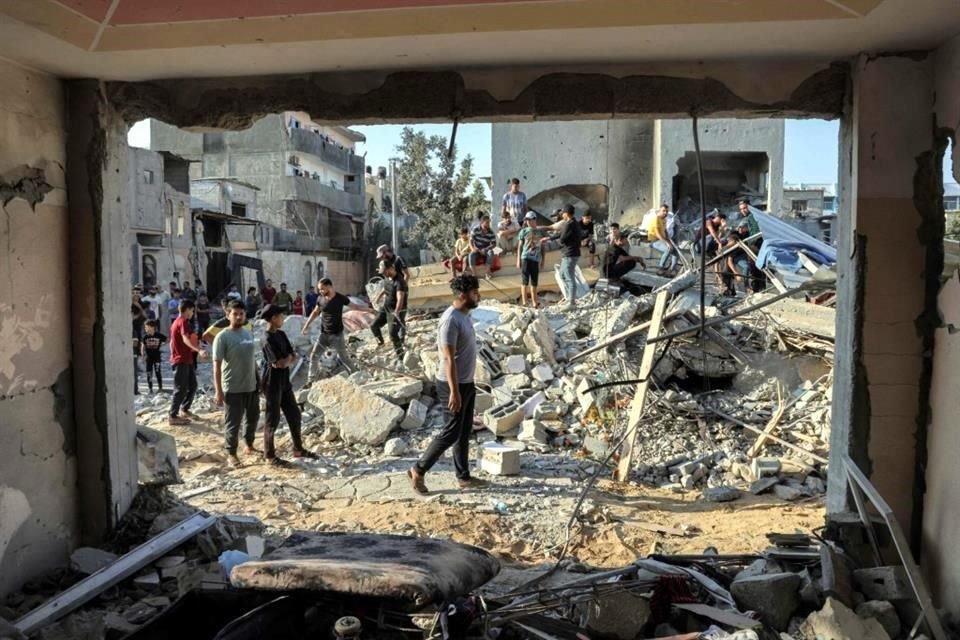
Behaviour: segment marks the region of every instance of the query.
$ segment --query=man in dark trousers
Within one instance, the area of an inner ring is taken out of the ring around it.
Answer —
[[[264,361],[263,375],[261,377],[261,391],[266,401],[266,417],[264,425],[264,456],[268,463],[274,466],[283,466],[287,464],[284,460],[276,456],[274,439],[275,433],[280,421],[281,412],[286,419],[293,444],[293,457],[298,458],[317,458],[315,454],[303,448],[301,433],[301,413],[294,394],[290,380],[290,368],[297,362],[297,356],[283,329],[284,315],[280,308],[274,305],[266,305],[259,316],[268,323],[267,338],[262,350]]]
[[[407,473],[415,492],[425,496],[428,492],[424,477],[449,447],[454,446],[454,463],[459,488],[465,489],[483,484],[477,479],[471,477],[469,466],[469,439],[472,432],[476,391],[474,380],[477,352],[476,339],[473,324],[469,316],[471,310],[478,306],[480,298],[478,279],[471,275],[462,275],[452,280],[451,287],[455,297],[452,304],[440,318],[437,344],[440,358],[437,375],[436,387],[440,404],[445,407],[445,425],[418,461]]]
[[[358,310],[370,310],[362,306],[351,303],[350,298],[336,291],[333,282],[330,278],[322,278],[318,284],[320,295],[317,300],[317,304],[309,316],[300,334],[307,335],[309,328],[316,318],[320,317],[322,332],[315,343],[310,353],[308,365],[308,381],[312,381],[317,374],[316,359],[322,350],[329,348],[334,350],[345,367],[352,369],[353,365],[348,353],[344,333],[343,313],[345,309]]]
[[[169,425],[187,425],[192,420],[199,420],[198,416],[190,412],[190,407],[197,389],[196,367],[194,353],[201,359],[206,359],[208,353],[199,346],[199,339],[193,329],[193,318],[195,307],[194,301],[184,300],[179,303],[178,316],[171,325],[170,342],[171,362],[174,374],[174,391],[169,416]]]
[[[383,264],[382,272],[383,278],[383,289],[377,298],[376,304],[382,303],[379,314],[371,326],[371,332],[382,346],[385,342],[380,329],[389,322],[390,326],[390,337],[397,357],[402,362],[404,355],[403,343],[404,327],[407,309],[408,287],[407,281],[402,275],[393,261],[386,260]]]
[[[259,453],[255,446],[255,434],[260,412],[258,389],[260,384],[256,368],[256,350],[257,342],[251,331],[246,328],[247,321],[244,305],[239,301],[231,301],[226,312],[231,326],[216,334],[213,344],[215,402],[217,406],[225,407],[225,445],[230,465],[239,466],[240,462],[237,456],[238,439],[241,423],[245,421],[244,437],[247,454]]]

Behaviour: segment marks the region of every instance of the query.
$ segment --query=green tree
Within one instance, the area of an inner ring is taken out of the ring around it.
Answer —
[[[407,231],[404,244],[430,248],[441,253],[449,252],[455,240],[457,230],[474,218],[478,208],[489,208],[482,184],[475,177],[473,171],[473,158],[469,154],[457,162],[456,147],[452,156],[448,157],[448,142],[445,136],[430,136],[406,126],[401,133],[401,144],[397,146],[399,161],[397,166],[398,178],[398,203],[402,212],[417,215],[416,225]]]

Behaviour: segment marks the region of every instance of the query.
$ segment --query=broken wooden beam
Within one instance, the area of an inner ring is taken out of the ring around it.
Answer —
[[[640,421],[643,415],[649,380],[652,373],[656,348],[651,341],[660,334],[668,296],[668,292],[664,290],[657,294],[647,340],[642,356],[639,372],[640,381],[631,404],[626,436],[621,447],[620,458],[615,478],[622,482],[628,479],[632,466],[635,441]]]

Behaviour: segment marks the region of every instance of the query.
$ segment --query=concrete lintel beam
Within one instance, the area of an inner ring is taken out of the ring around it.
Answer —
[[[583,71],[534,74],[525,72],[523,83],[510,82],[514,70],[505,69],[468,76],[452,71],[437,71],[382,73],[367,72],[221,79],[186,79],[149,82],[107,82],[107,94],[114,108],[129,124],[151,116],[181,128],[246,129],[260,116],[287,110],[308,112],[316,122],[362,124],[448,121],[456,117],[463,121],[518,121],[540,119],[676,118],[694,115],[718,117],[809,117],[832,118],[841,116],[848,84],[849,64],[836,63],[828,65],[811,65],[808,76],[793,73],[787,81],[779,80],[777,91],[753,91],[747,99],[744,77],[733,77],[730,66],[716,67],[717,76],[730,82],[713,77],[708,64],[695,77],[687,71],[677,73],[620,75]]]

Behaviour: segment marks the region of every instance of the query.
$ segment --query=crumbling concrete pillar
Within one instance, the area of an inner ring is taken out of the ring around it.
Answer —
[[[933,63],[928,55],[861,57],[854,70],[851,99],[841,133],[841,210],[839,229],[840,272],[834,403],[834,428],[832,432],[828,513],[849,508],[839,455],[848,451],[890,504],[904,530],[916,534],[922,506],[922,467],[925,460],[930,366],[929,345],[936,322],[936,296],[942,264],[943,217],[940,184],[943,140],[935,131],[933,113]]]
[[[67,82],[67,178],[70,216],[71,300],[70,306],[73,361],[74,404],[77,441],[81,524],[84,540],[93,541],[106,534],[128,507],[137,489],[136,430],[132,413],[133,381],[131,334],[127,198],[128,188],[126,125],[113,111],[96,81]]]

